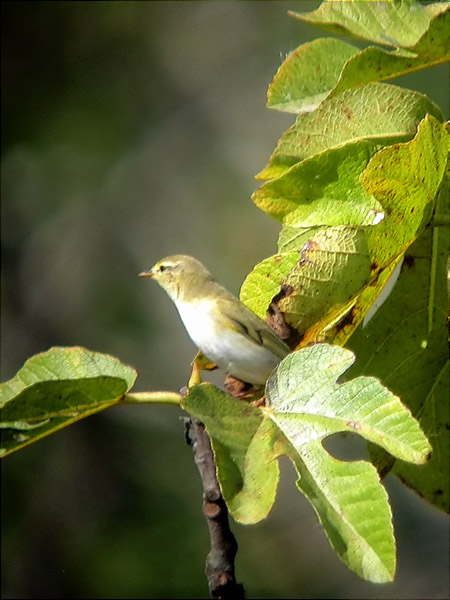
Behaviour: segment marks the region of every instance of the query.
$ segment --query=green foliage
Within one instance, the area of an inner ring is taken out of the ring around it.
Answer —
[[[410,142],[388,146],[376,152],[368,152],[368,142],[351,143],[299,162],[278,178],[263,185],[254,197],[257,204],[286,224],[280,234],[279,253],[257,266],[247,278],[241,290],[241,299],[262,317],[272,300],[280,290],[280,283],[291,291],[277,302],[287,323],[303,335],[303,344],[324,339],[325,331],[328,340],[343,344],[351,336],[370,308],[406,250],[428,227],[435,208],[435,199],[444,178],[448,151],[448,136],[443,125],[432,116],[427,116],[419,122],[417,134]],[[282,278],[268,286],[266,271],[282,272]],[[333,328],[336,321],[351,309],[350,317]],[[445,255],[438,260],[445,262]]]
[[[375,83],[353,89],[347,90],[335,97],[324,99],[313,112],[304,112],[299,109],[300,113],[295,122],[281,137],[265,169],[258,175],[258,179],[270,179],[281,175],[294,165],[314,156],[316,161],[320,160],[320,153],[344,146],[343,151],[349,161],[353,150],[349,143],[367,140],[380,146],[386,144],[407,141],[415,134],[418,122],[429,113],[439,120],[443,119],[441,111],[428,98],[416,92],[385,84]],[[254,196],[256,203],[261,193],[258,189]],[[287,98],[292,96],[288,91]]]
[[[294,124],[282,135],[259,179],[267,180],[252,197],[257,206],[281,223],[277,254],[264,260],[248,275],[241,289],[241,300],[264,319],[269,306],[299,341],[296,351],[283,360],[266,383],[266,406],[255,406],[232,397],[210,384],[192,385],[186,398],[172,392],[130,394],[137,373],[114,358],[79,348],[56,348],[30,359],[12,380],[2,386],[2,454],[7,454],[77,420],[121,402],[161,402],[178,404],[205,423],[215,454],[219,483],[230,511],[237,521],[253,524],[266,516],[274,504],[279,476],[278,457],[286,455],[298,473],[297,486],[313,506],[333,548],[349,568],[362,577],[374,582],[391,581],[395,572],[395,543],[389,503],[378,474],[390,470],[416,492],[443,510],[448,508],[448,365],[446,337],[448,230],[434,225],[448,217],[447,171],[449,138],[440,109],[422,94],[381,82],[398,75],[447,61],[450,57],[450,6],[444,2],[423,6],[413,1],[383,3],[355,2],[327,2],[311,14],[292,13],[294,17],[334,32],[378,44],[362,50],[345,42],[328,38],[305,44],[290,54],[281,66],[268,90],[268,107],[298,115]],[[370,441],[374,466],[366,461],[343,462],[328,454],[321,442],[332,434],[351,431]],[[343,345],[353,348],[358,360],[344,377],[355,357]],[[388,287],[398,277],[397,283],[386,300]],[[384,303],[374,317],[372,313],[383,298]]]
[[[439,2],[425,6],[411,0],[402,0],[387,3],[382,6],[360,2],[323,3],[317,10],[307,14],[291,12],[293,16],[339,35],[346,34],[352,37],[366,41],[371,41],[394,48],[400,54],[404,51],[418,53],[423,52],[428,56],[445,58],[450,52],[450,45],[448,35],[448,28],[444,26],[449,22],[448,4]],[[434,47],[425,51],[421,42],[425,36],[433,37]]]
[[[333,39],[317,40],[294,51],[280,67],[268,91],[269,107],[298,114],[296,122],[281,138],[260,178],[269,180],[252,196],[257,206],[282,223],[277,254],[254,267],[241,288],[241,299],[263,318],[269,304],[300,336],[300,347],[326,340],[341,345],[349,342],[358,359],[350,374],[373,374],[399,396],[421,423],[434,448],[430,462],[418,468],[378,445],[371,448],[372,457],[381,473],[391,472],[440,509],[449,510],[448,367],[446,325],[447,300],[446,277],[448,254],[448,230],[434,225],[448,222],[448,192],[446,172],[448,160],[449,138],[440,110],[421,94],[379,82],[403,73],[449,60],[450,5],[442,4],[423,6],[413,3],[327,3],[309,15],[293,15],[349,35],[394,47],[393,53],[372,46],[363,50]],[[319,516],[333,546],[339,551],[323,519]],[[371,322],[369,318],[382,300],[386,301]],[[387,289],[399,275],[399,281],[389,297]],[[362,570],[347,564],[362,576]]]
[[[31,443],[78,420],[116,404],[133,385],[137,375],[135,370],[122,364],[119,360],[113,357],[79,348],[54,348],[49,351],[30,358],[19,371],[14,378],[2,385],[1,410],[2,440],[2,456]]]
[[[169,392],[163,392],[128,394],[135,382],[137,375],[136,370],[120,362],[117,358],[78,347],[62,348],[55,347],[46,352],[31,357],[11,380],[2,384],[0,405],[1,417],[2,441],[0,453],[2,457],[81,419],[120,403],[155,403],[179,404],[180,394]]]
[[[423,7],[417,3],[392,2],[381,7],[365,3],[348,2],[344,3],[323,3],[319,9],[309,14],[292,12],[292,16],[341,35],[345,33],[353,37],[390,47],[391,52],[373,45],[361,51],[356,47],[340,40],[323,38],[300,47],[291,54],[280,68],[269,89],[268,98],[269,107],[289,112],[308,112],[317,108],[323,100],[339,95],[345,91],[375,82],[383,81],[409,72],[447,61],[450,56],[450,46],[448,32],[450,25],[450,15],[447,5],[440,3]],[[386,118],[395,118],[395,113],[387,114],[380,110],[382,127]],[[402,120],[405,115],[400,115],[400,124],[405,125]],[[364,126],[371,127],[370,119]]]
[[[387,455],[374,452],[375,458],[381,469],[386,469],[386,462],[398,477],[422,496],[443,510],[449,510],[449,440],[448,433],[450,429],[448,394],[449,363],[448,358],[446,305],[447,301],[446,276],[446,266],[450,237],[448,228],[438,227],[427,227],[423,234],[409,248],[404,257],[403,267],[393,291],[367,326],[358,329],[348,344],[356,353],[359,359],[350,372],[350,377],[368,372],[378,377],[397,394],[419,420],[433,447],[432,459],[420,469],[415,469],[398,460],[393,465]],[[443,187],[438,198],[437,214],[449,216],[448,187]]]
[[[266,406],[261,410],[230,397],[210,384],[195,385],[181,404],[187,411],[205,423],[211,438],[224,497],[234,518],[243,523],[254,523],[266,517],[275,500],[279,471],[277,459],[282,455],[288,455],[298,472],[298,488],[313,505],[332,545],[342,560],[361,577],[379,582],[392,580],[395,569],[395,549],[390,512],[386,495],[374,467],[365,461],[342,462],[329,455],[321,444],[325,437],[338,432],[354,432],[382,447],[403,460],[418,463],[426,462],[430,446],[415,420],[401,402],[374,378],[361,377],[339,386],[335,380],[352,364],[354,357],[350,351],[335,346],[320,344],[293,353],[283,360],[266,384]]]
[[[317,230],[314,234],[308,234],[307,240],[302,240],[300,260],[298,250],[294,249],[267,259],[253,270],[244,283],[241,293],[241,299],[263,318],[272,299],[279,291],[279,286],[268,290],[265,279],[265,270],[272,270],[273,263],[290,265],[283,277],[283,285],[289,289],[289,293],[278,301],[278,306],[282,312],[287,323],[302,334],[324,315],[345,309],[349,301],[369,283],[371,263],[365,235],[360,229],[340,226]],[[294,243],[298,243],[297,237]]]

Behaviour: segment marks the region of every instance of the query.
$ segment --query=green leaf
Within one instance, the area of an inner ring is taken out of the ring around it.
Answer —
[[[379,151],[371,160],[361,177],[361,182],[367,193],[373,194],[383,207],[386,217],[377,227],[368,230],[368,243],[372,258],[380,266],[385,266],[398,254],[405,251],[410,244],[415,241],[429,221],[434,210],[436,196],[444,175],[447,162],[449,137],[443,125],[428,115],[419,125],[417,134],[411,142],[392,146]]]
[[[336,97],[327,98],[313,113],[299,115],[295,123],[281,137],[264,170],[258,175],[256,179],[270,179],[281,176],[294,165],[327,150],[362,140],[370,140],[376,144],[389,144],[407,141],[415,135],[418,122],[430,113],[440,121],[444,120],[440,109],[425,96],[416,92],[385,84],[372,84],[356,89],[345,90]]]
[[[268,182],[262,186],[253,194],[252,198],[256,205],[272,217],[279,220],[288,227],[311,227],[319,225],[350,225],[360,226],[376,224],[378,218],[383,217],[381,206],[372,195],[368,195],[359,182],[360,175],[378,148],[372,143],[366,140],[357,142],[323,152],[294,166],[277,179]]]
[[[190,388],[189,393],[182,401],[182,407],[205,424],[211,439],[222,492],[228,507],[236,521],[248,524],[255,523],[266,517],[274,504],[279,476],[278,462],[273,461],[273,432],[270,421],[265,421],[260,410],[223,392],[211,384],[203,383]],[[263,480],[260,475],[261,470],[266,472]]]
[[[357,353],[358,361],[349,373],[350,377],[361,374],[370,374],[379,377],[394,393],[398,394],[420,422],[433,446],[432,460],[418,470],[400,461],[395,462],[392,470],[400,479],[424,498],[444,510],[449,510],[449,403],[447,325],[447,266],[450,237],[448,227],[429,227],[406,252],[399,278],[393,290],[373,318],[350,339],[349,346]],[[448,186],[444,186],[439,198],[438,215],[448,215]],[[381,463],[387,459],[377,453],[377,463],[384,469]]]
[[[268,89],[267,98],[267,107],[282,111],[295,113],[310,112],[317,108],[337,84],[342,67],[347,61],[359,52],[358,48],[344,42],[330,38],[321,38],[301,46],[291,53],[281,65]]]
[[[331,545],[344,563],[359,576],[375,583],[388,582],[394,580],[396,563],[395,542],[391,521],[392,517],[386,492],[380,484],[374,468],[368,463],[362,461],[346,463],[341,463],[326,453],[324,449],[318,445],[308,447],[304,445],[302,459],[295,462],[299,476],[297,487],[309,499],[315,510],[329,540]]]
[[[288,438],[295,448],[300,451],[302,445],[317,441],[336,432],[351,431],[379,445],[402,460],[420,464],[426,462],[431,449],[418,424],[396,396],[381,384],[379,380],[372,377],[360,377],[339,385],[336,381],[354,362],[355,356],[349,350],[326,344],[317,345],[289,354],[270,377],[266,386],[266,412]]]
[[[240,291],[240,299],[245,304],[262,319],[266,319],[267,310],[272,300],[280,291],[283,288],[285,279],[298,262],[299,258],[298,252],[289,252],[270,257],[258,264],[251,272],[244,281]]]
[[[365,228],[368,255],[371,262],[371,277],[367,285],[358,295],[351,311],[342,322],[337,322],[332,330],[330,326],[330,321],[326,313],[305,334],[302,343],[306,344],[321,338],[321,333],[327,329],[327,340],[343,345],[355,331],[380,294],[408,248],[419,237],[430,220],[435,209],[436,199],[444,178],[450,137],[444,126],[429,115],[419,125],[417,134],[411,142],[391,146],[380,151],[371,160],[361,176],[361,181],[367,192],[373,194],[380,203],[385,217],[376,227]]]
[[[268,380],[266,387],[266,406],[259,409],[231,397],[209,384],[194,386],[183,401],[183,407],[191,414],[205,423],[215,455],[218,475],[224,497],[234,518],[243,523],[253,523],[267,516],[274,502],[279,477],[278,456],[288,455],[299,474],[298,488],[313,505],[332,545],[342,560],[361,577],[378,582],[392,580],[395,569],[395,550],[390,511],[386,495],[374,467],[364,461],[342,462],[330,456],[321,443],[328,436],[341,431],[354,432],[377,444],[404,460],[419,463],[426,461],[430,448],[425,437],[407,409],[377,379],[364,377],[344,384],[337,384],[336,380],[355,360],[350,351],[334,346],[319,344],[291,354],[280,364]]]
[[[322,173],[317,172],[318,188],[324,196],[314,201],[314,169],[309,170],[309,163],[316,163],[323,155],[294,167],[286,175],[263,186],[266,196],[260,196],[262,202],[286,187],[293,172],[298,175],[298,197],[303,194],[301,203],[285,200],[286,214],[282,217],[286,224],[280,235],[280,253],[256,266],[246,279],[241,290],[241,299],[262,318],[266,317],[267,308],[275,301],[286,322],[303,336],[301,345],[326,340],[344,344],[362,321],[398,266],[404,253],[423,231],[432,216],[436,197],[444,176],[448,151],[449,135],[442,124],[431,116],[427,116],[419,125],[416,136],[409,142],[390,146],[376,153],[363,169],[364,160],[355,152],[359,159],[360,173],[344,169],[340,178],[339,161],[328,172],[325,164]],[[333,190],[345,206],[345,183],[352,186],[344,219],[356,221],[360,209],[360,227],[325,227],[319,224],[333,219],[327,208],[326,197],[331,197]],[[376,225],[361,227],[371,214]],[[325,181],[332,178],[332,172],[338,173],[328,188]],[[365,190],[365,197],[358,189],[358,179]],[[310,197],[317,210],[310,213]],[[305,175],[304,190],[300,182],[300,174]],[[295,187],[292,183],[292,198]]]
[[[340,74],[338,84],[330,91],[330,96],[338,94],[347,89],[377,81],[382,81],[434,65],[450,61],[450,38],[448,34],[450,27],[450,13],[447,5],[447,12],[439,15],[431,22],[430,27],[417,44],[409,48],[415,54],[407,56],[373,47],[363,50],[346,62]]]
[[[278,251],[283,254],[301,249],[304,245],[314,234],[322,229],[320,226],[304,228],[283,226],[280,232],[278,240]]]
[[[318,9],[309,13],[290,12],[292,16],[301,20],[315,25],[339,35],[346,34],[358,39],[369,40],[385,46],[410,49],[414,48],[429,28],[432,20],[437,16],[448,11],[448,3],[437,3],[427,6],[423,6],[418,2],[410,0],[378,3],[370,2],[323,2]]]
[[[365,234],[361,229],[349,227],[327,227],[312,235],[300,250],[276,255],[258,264],[247,277],[241,289],[241,300],[263,319],[268,307],[282,289],[285,293],[277,298],[277,306],[282,311],[285,321],[298,332],[303,333],[325,315],[333,320],[364,287],[371,277],[371,264]]]
[[[13,378],[1,386],[1,396],[2,456],[14,451],[80,419],[109,407],[119,402],[133,385],[136,378],[136,371],[122,363],[114,357],[77,347],[71,348],[53,348],[48,351],[30,358]]]
[[[449,454],[450,442],[449,438],[450,424],[449,405],[448,400],[450,393],[450,383],[449,379],[450,363],[448,359],[443,365],[440,373],[436,375],[433,383],[424,399],[423,404],[418,414],[422,428],[431,441],[433,448],[431,460],[420,469],[414,469],[408,464],[401,461],[394,461],[391,472],[399,478],[402,482],[439,509],[450,512],[449,478],[450,466]]]
[[[331,38],[321,38],[301,46],[291,53],[279,68],[268,90],[268,108],[294,113],[306,113],[315,110],[326,99],[337,95],[346,90],[385,80],[450,60],[450,13],[448,5],[446,12],[438,15],[431,22],[429,28],[420,40],[405,53],[398,50],[391,52],[373,46],[362,50],[345,42]]]

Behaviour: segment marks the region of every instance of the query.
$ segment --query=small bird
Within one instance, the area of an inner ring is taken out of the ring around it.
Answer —
[[[207,358],[235,378],[254,385],[262,385],[276,366],[290,351],[289,347],[276,335],[272,329],[236,297],[216,281],[206,267],[193,257],[184,255],[174,255],[160,260],[151,269],[138,274],[143,277],[150,277],[156,280],[173,301],[191,339]]]

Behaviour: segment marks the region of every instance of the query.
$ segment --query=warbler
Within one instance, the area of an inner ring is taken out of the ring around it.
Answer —
[[[156,280],[173,301],[192,341],[210,361],[226,371],[226,373],[242,381],[255,385],[262,385],[276,366],[290,351],[289,347],[275,334],[273,330],[234,295],[216,281],[206,267],[193,257],[184,255],[174,255],[160,260],[149,270],[139,273],[143,277],[150,277]]]

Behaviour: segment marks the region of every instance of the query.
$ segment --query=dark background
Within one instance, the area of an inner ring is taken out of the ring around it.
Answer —
[[[79,345],[115,355],[140,372],[136,390],[176,390],[185,384],[194,351],[170,301],[157,286],[135,276],[164,255],[181,252],[195,255],[208,265],[220,281],[235,292],[252,266],[275,251],[279,226],[248,200],[258,184],[252,177],[263,168],[279,136],[292,122],[294,117],[265,109],[266,88],[286,53],[323,33],[287,17],[287,10],[313,10],[319,2],[85,2],[2,2],[2,380],[10,379],[30,355],[56,345]],[[89,418],[7,458],[2,465],[2,598],[207,598],[204,563],[208,548],[207,530],[201,514],[201,488],[190,450],[184,443],[181,411],[171,407],[119,407]],[[448,598],[448,518],[389,477],[386,483],[392,501],[398,545],[398,571],[395,583],[377,586],[360,580],[343,566],[330,548],[311,506],[295,490],[293,468],[282,460],[282,479],[275,509],[265,521],[249,528],[232,524],[240,545],[236,571],[250,598]],[[442,66],[401,78],[400,83],[430,96],[448,114],[448,67]]]

